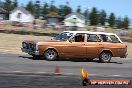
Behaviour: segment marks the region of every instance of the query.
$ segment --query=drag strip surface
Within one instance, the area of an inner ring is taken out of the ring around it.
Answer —
[[[117,77],[115,76],[122,77],[132,77],[132,60],[127,59],[123,59],[113,58],[111,62],[112,63],[99,63],[98,60],[95,60],[91,62],[85,60],[79,59],[62,59],[55,61],[37,60],[33,60],[31,56],[27,55],[23,55],[5,54],[0,54],[0,73],[30,73],[39,74],[37,73],[46,74],[53,74],[56,68],[56,66],[59,66],[60,70],[60,73],[65,75],[81,75],[81,68],[83,67],[88,71],[90,76],[96,76],[113,77]]]

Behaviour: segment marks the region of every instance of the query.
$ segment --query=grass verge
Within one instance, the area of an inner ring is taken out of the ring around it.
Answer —
[[[45,36],[39,36],[29,35],[25,35],[11,34],[0,33],[0,52],[3,53],[8,53],[19,54],[23,53],[21,51],[21,44],[23,40],[45,40],[50,39],[53,37]]]

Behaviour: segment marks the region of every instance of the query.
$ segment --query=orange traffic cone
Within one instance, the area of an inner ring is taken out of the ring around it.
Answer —
[[[54,74],[57,75],[61,75],[60,68],[61,67],[57,66],[55,68]]]

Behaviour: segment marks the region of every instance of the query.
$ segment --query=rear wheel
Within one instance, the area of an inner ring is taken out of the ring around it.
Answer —
[[[47,60],[51,61],[55,60],[57,56],[57,52],[56,51],[52,49],[49,49],[45,51],[44,56]]]
[[[99,57],[100,62],[105,63],[111,62],[110,61],[112,57],[112,54],[109,52],[102,52]]]

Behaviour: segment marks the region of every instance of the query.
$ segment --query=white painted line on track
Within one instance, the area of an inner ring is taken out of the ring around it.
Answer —
[[[37,72],[35,73],[45,74],[47,72]]]
[[[89,74],[89,76],[97,76],[97,74]]]
[[[111,75],[109,76],[116,77],[122,77],[122,75]]]
[[[17,73],[22,73],[22,71],[11,71]]]
[[[32,74],[55,74],[52,72],[31,72],[25,71],[21,71],[17,70],[19,71],[13,71],[9,72],[11,71],[7,72],[2,72],[5,73],[22,73],[22,74],[26,73],[29,74],[27,73]],[[125,75],[117,74],[119,75],[114,74],[116,75],[110,75],[96,74],[89,74],[89,76],[95,76],[108,77],[123,77]],[[68,76],[73,75],[77,75],[77,74],[71,73],[59,73],[62,75],[70,75]],[[81,75],[81,74],[78,74],[78,75],[82,76]]]
[[[74,75],[74,73],[64,73],[65,75]],[[63,73],[62,73],[62,74],[63,74]]]

